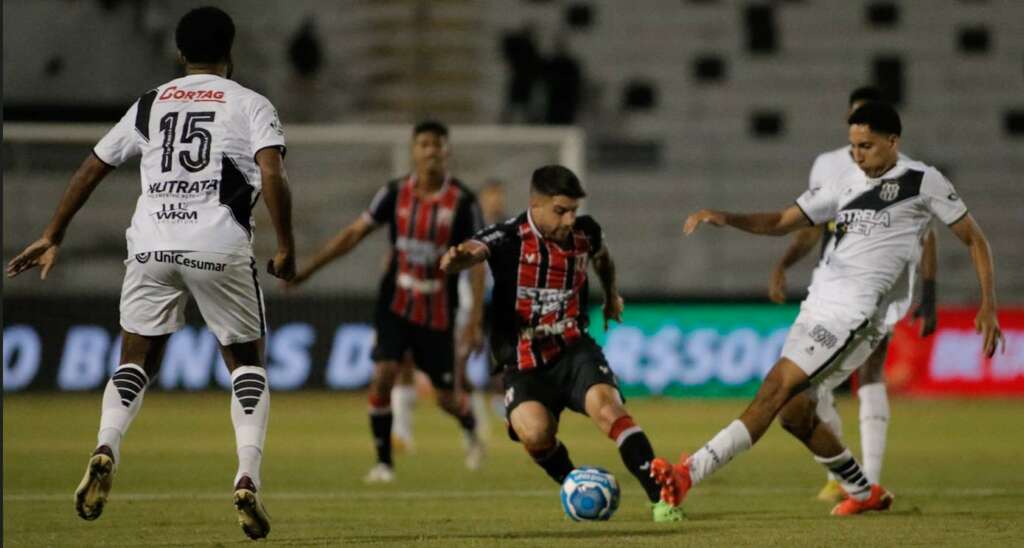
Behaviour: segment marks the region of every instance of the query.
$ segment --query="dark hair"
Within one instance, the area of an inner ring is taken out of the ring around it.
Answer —
[[[546,165],[534,171],[531,180],[531,190],[546,196],[556,196],[561,195],[575,199],[584,198],[586,194],[578,178],[570,169],[560,165]]]
[[[847,121],[849,125],[862,124],[867,125],[873,132],[892,135],[901,135],[902,127],[900,117],[896,111],[891,105],[881,102],[868,102],[857,109],[850,115]]]
[[[436,120],[424,120],[415,125],[413,131],[413,138],[422,133],[431,133],[441,137],[447,138],[449,136],[449,132],[447,126],[441,122]]]
[[[852,106],[854,103],[861,102],[884,102],[884,97],[880,89],[873,86],[861,86],[852,91],[849,97],[848,105]]]
[[[226,61],[230,58],[230,54],[235,34],[235,26],[230,16],[219,8],[207,6],[194,9],[185,14],[178,23],[175,32],[176,45],[186,60],[191,63],[216,63]]]

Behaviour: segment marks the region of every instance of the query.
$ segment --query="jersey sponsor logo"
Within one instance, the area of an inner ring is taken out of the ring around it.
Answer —
[[[816,342],[827,348],[831,349],[837,344],[838,340],[837,336],[832,333],[822,325],[816,324],[809,333],[809,337]]]
[[[517,299],[527,299],[531,301],[531,310],[533,314],[545,315],[555,312],[562,313],[566,305],[575,293],[575,289],[557,289],[524,287],[520,286],[517,290]]]
[[[158,100],[162,101],[203,102],[216,102],[225,103],[225,92],[220,90],[183,90],[179,89],[175,86],[168,86],[160,95]]]
[[[894,200],[898,197],[900,188],[899,183],[894,181],[887,181],[882,184],[880,189],[879,196],[883,201],[890,202]]]
[[[889,227],[891,222],[891,217],[889,211],[877,211],[870,209],[850,209],[841,211],[837,214],[836,221],[836,227],[837,237],[850,233],[858,234],[869,236],[874,229],[879,226],[885,227]]]
[[[189,204],[180,202],[173,204],[161,204],[161,209],[150,214],[157,223],[191,224],[198,224],[198,211],[189,209]]]
[[[147,263],[151,257],[151,253],[147,252],[145,253],[140,253],[135,255],[135,258],[138,263],[143,264]]]
[[[184,253],[162,251],[152,252],[152,257],[156,262],[181,266],[197,270],[220,272],[225,271],[226,263],[211,261],[201,260],[190,257]],[[150,253],[136,254],[136,259],[143,264],[149,260]],[[139,255],[146,255],[146,261],[139,260]]]
[[[404,236],[396,237],[395,249],[405,254],[406,260],[412,264],[422,266],[430,266],[436,264],[439,259],[444,253],[445,249],[433,242],[421,240]]]
[[[151,198],[172,197],[178,198],[189,197],[201,197],[219,192],[220,181],[216,178],[196,181],[176,180],[161,181],[149,183],[147,189],[147,193]]]

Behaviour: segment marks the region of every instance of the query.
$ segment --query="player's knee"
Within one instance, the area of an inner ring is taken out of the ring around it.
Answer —
[[[553,448],[556,443],[555,433],[545,428],[524,428],[515,432],[517,436],[527,451],[532,453],[537,452],[541,452]]]

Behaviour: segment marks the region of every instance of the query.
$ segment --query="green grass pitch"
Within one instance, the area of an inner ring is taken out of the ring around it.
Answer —
[[[398,482],[387,486],[365,486],[360,480],[372,463],[365,398],[362,394],[274,393],[263,471],[265,499],[274,527],[267,543],[285,546],[362,545],[470,546],[839,546],[1004,546],[1024,544],[1024,476],[1018,463],[1024,448],[1021,401],[929,401],[895,400],[883,480],[897,496],[893,512],[849,518],[829,517],[829,506],[813,499],[825,476],[803,447],[775,426],[757,446],[691,492],[685,506],[689,519],[675,524],[653,524],[640,488],[620,463],[615,446],[581,416],[565,414],[561,436],[576,463],[609,467],[623,486],[622,506],[608,523],[573,523],[562,516],[557,488],[517,445],[504,437],[499,420],[492,419],[488,458],[483,469],[472,474],[463,469],[461,440],[454,423],[422,398],[417,407],[415,430],[419,446],[417,455],[397,455]],[[105,514],[93,523],[76,516],[71,499],[95,440],[100,394],[7,395],[4,402],[3,536],[5,546],[218,546],[249,543],[236,524],[231,498],[235,459],[227,393],[151,394],[122,446],[122,461]],[[649,399],[628,402],[633,415],[649,434],[658,453],[674,458],[682,450],[695,449],[744,409],[745,401],[692,401]],[[856,402],[840,401],[849,444],[858,449]]]

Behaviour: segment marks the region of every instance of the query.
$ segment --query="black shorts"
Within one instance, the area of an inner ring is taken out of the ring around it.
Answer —
[[[435,389],[450,390],[454,388],[454,373],[455,353],[453,332],[449,330],[439,331],[415,324],[386,309],[378,311],[375,321],[376,333],[376,344],[371,357],[376,362],[383,362],[387,361],[402,362],[406,351],[410,350],[416,367],[428,375]]]
[[[578,343],[566,349],[555,364],[539,369],[523,371],[516,369],[506,368],[503,377],[505,392],[506,418],[510,418],[512,410],[520,404],[527,401],[536,401],[542,404],[558,419],[562,411],[567,408],[585,415],[585,397],[588,390],[596,384],[607,384],[618,389],[617,380],[599,346],[593,339],[585,335]],[[510,427],[508,432],[513,435]]]

